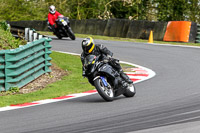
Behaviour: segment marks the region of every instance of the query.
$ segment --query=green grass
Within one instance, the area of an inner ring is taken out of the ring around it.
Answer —
[[[95,39],[107,40],[118,41],[124,41],[133,42],[148,43],[148,40],[140,39],[127,38],[113,37],[103,36],[97,35],[81,34],[75,34],[76,37],[81,38],[85,38],[89,36],[93,37]],[[154,39],[153,43],[164,44],[180,45],[184,45],[195,46],[200,46],[200,43],[192,43],[176,42],[171,42],[159,41],[155,41]],[[52,32],[45,32],[42,31],[38,32],[44,35],[53,35]]]
[[[94,89],[94,87],[89,84],[87,79],[82,77],[82,66],[81,61],[79,56],[75,56],[61,53],[55,52],[54,51],[51,55],[53,63],[54,62],[59,67],[69,72],[69,75],[63,77],[62,80],[60,80],[48,85],[47,87],[41,90],[39,90],[35,92],[24,94],[18,94],[12,95],[0,96],[0,107],[7,106],[13,104],[17,104],[30,102],[40,100],[53,98],[70,94],[82,92]]]
[[[82,77],[82,64],[80,58],[80,56],[78,56],[56,52],[52,52],[51,56],[52,58],[52,63],[56,64],[56,65],[69,73],[60,80],[48,85],[48,86],[41,90],[39,90],[35,92],[24,94],[18,94],[12,95],[8,91],[8,95],[0,96],[0,107],[2,107],[12,105],[19,104],[36,101],[38,100],[49,99],[61,96],[64,96],[69,94],[78,93],[90,90],[95,89],[92,85],[90,85],[87,79]],[[134,66],[132,66],[124,64],[120,65],[124,68],[130,68]],[[18,88],[13,88],[13,91],[18,90]]]

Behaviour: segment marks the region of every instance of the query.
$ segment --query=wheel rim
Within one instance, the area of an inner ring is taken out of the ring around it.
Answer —
[[[126,88],[132,92],[135,92],[135,88],[133,84],[129,84],[128,88]]]
[[[102,81],[100,80],[99,79],[101,88],[106,95],[110,97],[114,97],[114,95],[113,91],[111,87],[109,89],[109,87],[105,87]],[[110,86],[110,85],[107,81],[108,85],[109,86]]]

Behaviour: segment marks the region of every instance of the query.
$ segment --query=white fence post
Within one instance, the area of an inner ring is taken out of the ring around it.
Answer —
[[[33,33],[33,41],[37,40],[38,33]]]
[[[29,30],[29,37],[28,41],[31,42],[33,41],[33,30]]]
[[[29,32],[30,28],[25,28],[25,40],[29,41],[28,40],[29,38]]]
[[[43,37],[43,35],[39,35],[39,38],[38,39],[44,38]]]

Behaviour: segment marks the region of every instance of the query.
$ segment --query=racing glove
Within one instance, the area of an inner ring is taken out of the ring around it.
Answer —
[[[107,55],[107,58],[109,59],[113,58],[109,55]]]
[[[109,55],[107,55],[104,60],[104,61],[102,62],[107,63],[113,58]]]
[[[57,25],[55,24],[52,25],[54,26],[52,27],[57,28]]]

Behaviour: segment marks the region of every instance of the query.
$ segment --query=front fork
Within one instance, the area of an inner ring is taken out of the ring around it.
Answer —
[[[93,81],[94,81],[99,78],[101,79],[105,87],[108,87],[108,84],[104,76],[98,76],[94,78]]]
[[[108,84],[107,79],[103,76],[98,76],[94,78],[93,81],[94,81],[99,78],[100,78],[104,86],[108,89],[113,88],[109,85],[111,84]]]
[[[104,76],[100,76],[101,79],[105,87],[108,87],[108,84]]]

